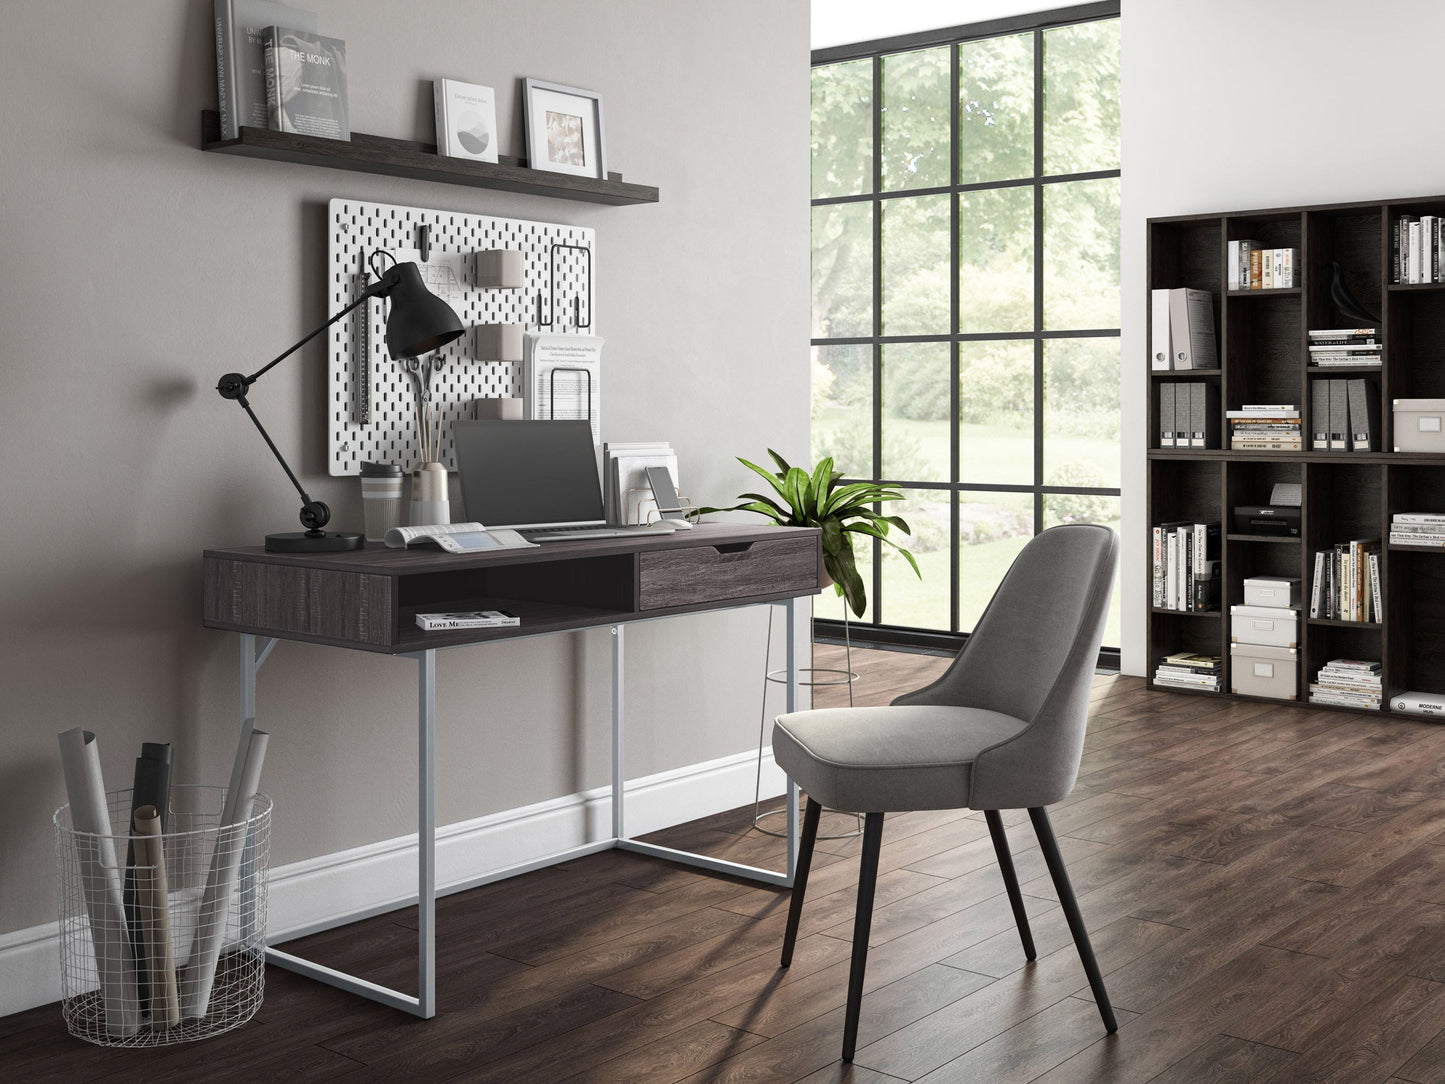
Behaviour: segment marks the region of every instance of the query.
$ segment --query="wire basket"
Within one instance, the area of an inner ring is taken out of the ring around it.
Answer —
[[[152,836],[132,831],[131,789],[107,792],[111,834],[106,836],[75,830],[68,804],[55,811],[63,1016],[70,1034],[102,1046],[155,1047],[202,1039],[244,1025],[260,1007],[263,995],[271,800],[257,793],[249,820],[222,827],[225,787],[179,785],[172,787],[165,831]]]

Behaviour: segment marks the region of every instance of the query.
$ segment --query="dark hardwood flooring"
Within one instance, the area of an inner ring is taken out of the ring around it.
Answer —
[[[794,963],[786,972],[776,967],[788,894],[614,851],[441,900],[437,1019],[424,1022],[270,968],[264,1006],[249,1026],[205,1042],[159,1051],[104,1050],[68,1037],[55,1005],[0,1019],[0,1081],[132,1081],[583,1081],[1020,1082],[1445,1082],[1445,727],[1294,706],[1240,703],[1146,690],[1138,678],[1098,677],[1079,785],[1051,814],[1122,1028],[1106,1038],[1037,847],[1022,813],[1006,815],[1040,956],[1025,964],[981,815],[958,810],[889,816],[886,825],[857,1058],[851,1069],[839,1062],[859,840],[820,840]],[[399,912],[292,944],[299,953],[397,985],[415,984],[414,914]],[[749,830],[750,808],[679,826],[654,837],[758,863],[778,863],[782,842]],[[893,652],[855,652],[858,703],[880,703],[933,677],[947,660]],[[829,814],[823,830],[847,830],[852,820]],[[820,666],[842,652],[819,647]]]

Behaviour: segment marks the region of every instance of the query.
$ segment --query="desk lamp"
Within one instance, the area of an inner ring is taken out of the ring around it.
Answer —
[[[251,408],[246,395],[252,385],[268,371],[370,298],[390,298],[391,305],[386,327],[387,349],[394,360],[430,353],[463,335],[463,325],[449,305],[426,288],[415,263],[393,264],[377,281],[367,286],[355,300],[323,324],[250,376],[229,372],[218,381],[217,390],[223,398],[235,401],[245,410],[302,499],[300,522],[307,530],[266,535],[265,550],[275,552],[329,552],[361,549],[365,540],[361,533],[324,532],[331,515],[328,505],[310,498]]]

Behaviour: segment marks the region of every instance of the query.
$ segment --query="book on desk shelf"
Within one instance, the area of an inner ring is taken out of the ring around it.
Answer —
[[[429,613],[417,613],[416,624],[425,631],[503,627],[512,627],[520,625],[520,618],[507,610],[495,610],[464,611]]]

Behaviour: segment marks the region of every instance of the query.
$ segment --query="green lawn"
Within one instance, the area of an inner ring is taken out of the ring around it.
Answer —
[[[960,427],[960,480],[973,483],[1032,484],[1032,430],[1015,426],[965,424]],[[948,477],[950,424],[944,420],[917,420],[889,417],[884,420],[884,475],[919,481],[946,481]],[[1044,457],[1046,482],[1064,463],[1086,463],[1098,476],[1097,486],[1112,488],[1120,486],[1120,453],[1118,439],[1046,435]],[[857,411],[831,404],[815,412],[812,441],[815,460],[838,450],[839,441],[850,448],[864,438],[849,429],[859,420]]]

